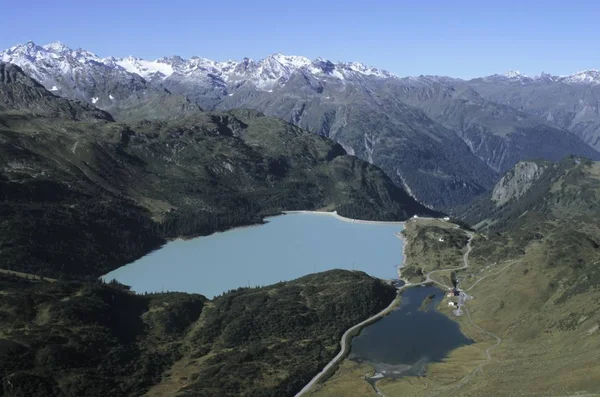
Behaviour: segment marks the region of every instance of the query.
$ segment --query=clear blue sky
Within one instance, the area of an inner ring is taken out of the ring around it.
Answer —
[[[58,40],[72,47],[82,47],[102,56],[120,56],[134,55],[146,58],[157,58],[164,55],[201,56],[217,60],[240,59],[246,56],[258,59],[275,52],[315,58],[321,56],[336,61],[359,61],[402,75],[439,74],[460,77],[470,77],[515,70],[528,74],[539,74],[542,70],[555,74],[568,74],[582,69],[600,68],[600,1],[528,0],[517,1],[467,0],[420,1],[380,0],[315,1],[311,0],[174,0],[162,2],[129,0],[79,1],[71,0],[35,1],[17,0],[2,8],[0,28],[0,49],[31,40],[41,44]]]

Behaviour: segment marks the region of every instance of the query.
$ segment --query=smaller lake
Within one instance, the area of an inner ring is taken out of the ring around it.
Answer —
[[[267,218],[267,224],[231,230],[189,240],[176,240],[132,263],[115,270],[102,277],[106,280],[114,279],[132,287],[133,291],[140,293],[147,292],[176,291],[203,294],[209,298],[238,287],[266,285],[297,278],[308,274],[337,268],[361,270],[373,276],[385,279],[397,279],[397,266],[401,264],[403,242],[393,234],[403,230],[403,224],[367,224],[348,222],[329,215],[297,213]]]
[[[350,358],[357,361],[365,361],[372,365],[378,374],[388,377],[398,377],[404,375],[418,375],[422,373],[426,364],[430,362],[443,360],[451,350],[473,342],[460,331],[459,324],[434,309],[443,298],[445,292],[438,287],[410,287],[403,292],[400,306],[390,314],[379,321],[363,329],[359,336],[355,337],[352,341]],[[435,298],[422,308],[423,301],[429,296],[435,294]]]

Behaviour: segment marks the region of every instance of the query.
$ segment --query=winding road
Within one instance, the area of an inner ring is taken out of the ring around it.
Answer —
[[[348,340],[350,333],[388,314],[396,305],[398,299],[395,299],[391,304],[382,311],[367,319],[357,324],[345,331],[341,338],[340,343],[341,348],[339,353],[324,367],[322,371],[317,374],[304,388],[295,395],[297,397],[302,396],[318,382],[327,372],[331,368],[344,358],[348,351],[350,346],[349,340]],[[398,289],[398,292],[402,291],[407,286],[404,286]]]
[[[299,397],[307,393],[317,382],[323,378],[330,369],[341,361],[346,355],[350,347],[350,334],[354,331],[388,314],[399,303],[397,298],[391,304],[382,311],[367,319],[357,324],[345,331],[340,340],[340,352],[306,385],[294,397]],[[443,286],[445,289],[449,287],[435,280],[431,279],[431,275],[438,272],[453,270],[461,270],[469,267],[468,260],[468,256],[471,251],[471,244],[473,237],[473,233],[464,231],[469,237],[467,245],[467,250],[463,257],[464,266],[457,268],[455,267],[451,268],[434,270],[428,273],[425,280],[421,282],[412,284],[408,282],[397,290],[398,295],[404,290],[408,288],[433,283]]]
[[[491,351],[501,344],[502,340],[499,336],[484,329],[479,326],[472,321],[469,310],[465,306],[465,311],[470,325],[485,334],[495,339],[496,343],[483,351],[487,360],[481,363],[462,379],[461,379],[456,387],[448,394],[444,393],[444,395],[452,396],[464,386],[468,381],[472,379],[475,374],[482,371],[483,367],[491,361]],[[483,277],[479,279],[468,288],[465,292],[469,291],[477,284],[481,281],[489,277],[497,275],[514,264],[517,260],[514,260],[498,271]]]
[[[448,271],[449,270],[454,271],[467,269],[469,266],[468,257],[472,249],[471,243],[474,236],[472,232],[465,231],[469,238],[467,244],[467,250],[463,256],[463,266],[456,268],[451,268],[435,270],[430,272],[426,275],[426,280],[423,282],[426,283],[433,282],[447,289],[452,288],[438,281],[431,279],[431,275],[438,272]],[[458,226],[455,228],[459,228]]]
[[[342,336],[340,342],[340,352],[300,391],[294,397],[299,397],[305,394],[318,382],[324,377],[329,370],[340,362],[346,355],[350,348],[350,334],[354,331],[388,314],[399,303],[397,298],[391,304],[382,311],[348,329]],[[491,351],[501,344],[502,338],[482,328],[473,322],[468,308],[463,303],[463,305],[469,324],[481,332],[495,339],[496,343],[484,350],[486,361],[481,363],[461,380],[458,384],[448,395],[453,395],[465,385],[476,373],[481,372],[483,367],[492,360]],[[432,275],[439,272],[464,270],[469,268],[469,255],[472,250],[472,241],[474,236],[473,232],[465,231],[468,236],[467,249],[463,256],[463,266],[443,269],[433,270],[427,274],[424,281],[413,284],[404,279],[405,285],[398,289],[398,295],[407,288],[434,283],[444,288],[451,288],[441,282],[431,278]],[[483,277],[479,279],[468,288],[465,292],[467,292],[482,280],[500,273],[515,263],[517,261],[513,261],[498,271]],[[379,395],[382,393],[376,389]]]

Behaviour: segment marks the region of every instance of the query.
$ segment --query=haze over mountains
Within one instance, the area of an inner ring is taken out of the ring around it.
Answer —
[[[520,160],[536,158],[558,160],[571,153],[600,160],[600,122],[598,95],[600,91],[600,77],[598,71],[587,71],[564,77],[544,74],[533,79],[517,73],[490,76],[468,81],[446,77],[428,76],[401,78],[391,73],[355,62],[336,63],[320,58],[312,61],[304,57],[273,54],[259,61],[246,58],[241,61],[218,62],[198,57],[186,59],[176,56],[149,61],[138,58],[101,58],[86,50],[73,50],[58,42],[42,46],[28,42],[0,52],[0,60],[18,65],[29,75],[57,95],[81,101],[107,111],[119,121],[147,119],[174,119],[203,110],[229,110],[237,108],[250,108],[285,120],[317,134],[329,137],[340,143],[348,152],[379,166],[400,186],[424,204],[438,208],[450,208],[466,203],[491,188],[502,174]]]

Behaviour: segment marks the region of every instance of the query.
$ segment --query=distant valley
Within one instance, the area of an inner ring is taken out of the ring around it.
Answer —
[[[0,59],[17,65],[55,94],[84,102],[109,112],[118,120],[167,119],[181,117],[203,110],[225,110],[249,108],[280,118],[315,133],[336,140],[350,153],[381,167],[395,183],[428,207],[447,210],[467,203],[493,186],[499,176],[519,161],[536,158],[557,161],[570,153],[600,160],[598,149],[599,124],[597,93],[600,82],[597,72],[590,71],[563,77],[544,75],[538,78],[528,78],[516,73],[467,81],[445,77],[431,76],[400,78],[388,72],[355,62],[335,63],[322,58],[312,61],[303,57],[274,54],[260,61],[250,60],[219,62],[197,57],[186,59],[175,56],[149,61],[138,58],[101,58],[86,50],[73,50],[58,42],[41,47],[30,42],[0,52]],[[546,108],[543,97],[568,92],[569,103]]]

